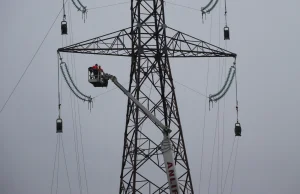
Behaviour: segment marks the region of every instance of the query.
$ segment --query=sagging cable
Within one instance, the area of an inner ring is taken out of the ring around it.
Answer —
[[[64,64],[66,71],[71,82],[73,86],[76,90],[78,93],[87,98],[90,98],[90,96],[88,96],[82,93],[76,86],[71,76],[68,68],[65,62],[62,62],[62,64]]]
[[[216,6],[219,1],[220,0],[216,0],[214,4],[212,4],[213,2],[213,0],[211,0],[207,5],[201,8],[202,16],[202,21],[203,19],[203,15],[207,15],[206,14],[211,12]]]
[[[80,7],[73,1],[75,0],[72,0],[73,5],[77,8],[78,11],[82,11]]]
[[[80,5],[81,6],[83,11],[84,11],[88,10],[85,8],[87,7],[83,5],[80,1],[81,0],[77,0]]]
[[[68,80],[65,72],[63,68],[63,64],[65,64],[63,61],[60,65],[60,68],[63,76],[68,86],[74,95],[81,100],[85,102],[86,100],[89,104],[87,105],[89,105],[89,109],[93,108],[92,107],[92,99],[94,99],[90,96],[85,95],[81,92],[78,89],[75,85],[72,79],[69,75],[69,72],[68,74],[70,81]],[[70,82],[72,83],[73,87],[71,86]],[[68,68],[65,65],[66,69]],[[75,92],[76,89],[77,92]],[[67,71],[68,73],[68,70]],[[75,90],[74,89],[75,87]]]
[[[202,13],[203,11],[203,10],[207,9],[211,4],[213,1],[214,0],[211,0],[206,6],[201,8]]]
[[[229,90],[230,86],[231,86],[236,73],[236,70],[235,63],[234,61],[234,65],[230,67],[228,74],[228,75],[225,82],[223,86],[220,90],[220,91],[214,94],[210,95],[209,96],[209,103],[214,102],[216,102],[225,96],[225,95]]]
[[[216,1],[211,8],[204,12],[206,13],[210,13],[216,6],[219,1],[220,0],[216,0]]]
[[[63,69],[63,67],[61,64],[60,68],[64,78],[67,84],[75,96],[84,101],[88,101],[86,99],[80,96],[74,91],[69,82],[67,79],[67,78]]]
[[[222,95],[212,100],[216,102],[217,101],[224,97],[226,93],[227,93],[232,83],[235,76],[235,72],[236,74],[235,69],[234,71],[231,78],[228,86],[224,92],[223,91]]]
[[[85,6],[78,0],[76,1],[78,2],[80,6],[77,5],[74,1],[75,0],[72,0],[73,5],[77,8],[77,10],[82,12],[82,18],[84,19],[84,23],[87,18],[87,7]]]
[[[87,7],[82,4],[80,0],[77,0],[80,5],[82,8],[81,13],[82,11],[82,18],[84,19],[84,23],[87,18]]]
[[[224,90],[226,86],[227,85],[231,74],[233,69],[234,69],[234,66],[231,66],[228,73],[226,80],[223,86],[220,90],[220,91],[215,94],[209,96],[211,99],[216,96],[220,95]]]

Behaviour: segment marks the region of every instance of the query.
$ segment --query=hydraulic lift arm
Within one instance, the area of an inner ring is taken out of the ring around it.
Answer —
[[[108,74],[104,74],[105,79],[109,79],[129,98],[143,111],[145,115],[147,115],[149,119],[161,128],[163,129],[163,140],[161,144],[161,150],[163,154],[164,161],[169,185],[170,193],[171,194],[180,194],[180,191],[176,171],[174,157],[173,155],[171,142],[169,136],[169,134],[171,131],[168,127],[164,125],[146,108],[129,92],[119,83],[116,77]]]

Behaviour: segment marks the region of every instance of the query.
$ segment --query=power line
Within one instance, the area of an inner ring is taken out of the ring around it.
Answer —
[[[79,163],[79,171],[80,169],[80,158],[78,144],[79,144],[78,139],[78,129],[79,127],[79,132],[81,143],[82,158],[83,162],[84,177],[86,185],[87,193],[88,194],[89,194],[88,183],[87,177],[85,160],[83,144],[82,135],[82,130],[80,114],[78,99],[74,99],[74,107],[76,120],[78,115],[78,123],[75,121],[76,123],[76,131],[77,151]],[[69,10],[70,28],[70,33],[71,31],[70,38],[70,42],[72,45],[73,41],[73,36],[72,19],[71,10],[69,6]],[[71,64],[74,70],[73,75],[75,74],[75,81],[77,84],[76,75],[76,69],[75,60],[73,54],[71,54],[71,60],[70,58]],[[77,103],[77,107],[78,113],[76,116],[76,101]],[[80,172],[80,184],[82,184],[81,181],[84,181],[82,180],[81,179],[81,170]],[[82,185],[80,189],[82,190]],[[77,124],[79,124],[79,126],[77,126]]]
[[[178,82],[179,81],[174,80],[174,82],[178,83],[178,84],[183,86],[191,90],[191,91],[195,91],[194,92],[199,94],[207,98],[208,98],[207,95],[204,94],[196,90],[185,85]]]
[[[57,138],[56,149],[54,150],[56,150],[55,153],[54,163],[53,172],[51,186],[50,194],[52,194],[53,187],[54,183],[54,179],[56,168],[56,159],[58,148],[58,144],[59,136],[57,136]]]
[[[72,98],[71,92],[71,90],[69,94],[70,98],[70,102],[72,113],[72,121],[74,136],[74,140],[75,148],[74,146],[75,151],[76,161],[77,172],[78,184],[80,192],[80,194],[82,194],[82,184],[80,172],[81,172],[80,167],[80,163],[78,149],[78,145],[77,126],[77,122],[76,124],[77,117],[77,113],[75,107],[75,99]],[[62,46],[64,46],[64,42],[67,46],[68,44],[68,38],[64,36],[63,37]],[[72,34],[72,22],[71,17],[69,17],[70,21],[70,27],[71,31],[70,42],[72,42],[71,38]],[[69,16],[71,15],[70,8],[70,4],[68,4],[68,12]],[[66,59],[68,64],[70,64],[69,61],[69,55],[67,55]],[[75,81],[76,83],[76,79],[75,77]],[[72,62],[72,59],[71,60]]]
[[[239,140],[238,138],[237,143],[236,152],[234,164],[233,175],[232,179],[231,188],[230,194],[232,194],[234,179],[235,171],[237,156],[238,152]]]
[[[219,194],[219,163],[220,149],[219,151],[220,147],[220,117],[217,119],[219,119],[218,124],[219,124],[218,127],[218,148],[217,165],[217,194]],[[221,44],[221,22],[220,24],[221,18],[221,2],[219,5],[219,45],[218,45],[220,48]],[[220,86],[222,81],[223,65],[222,67],[222,71],[221,68],[221,60],[219,57],[219,88],[220,90]],[[222,184],[221,187],[222,189]],[[219,107],[219,104],[218,105]]]
[[[132,1],[123,1],[125,2],[121,2],[113,4],[112,4],[101,6],[100,6],[89,8],[86,10],[91,10],[104,8],[118,5],[130,3]],[[182,7],[187,9],[191,9],[192,10],[202,12],[200,11],[202,10],[191,7],[183,5],[178,4],[171,2],[165,1],[166,3],[177,6]]]
[[[199,193],[201,193],[201,183],[202,177],[203,159],[204,147],[205,135],[206,121],[207,103],[205,98],[204,105],[205,105],[204,112],[204,122],[202,130],[202,147],[200,163],[200,171],[199,189]],[[210,60],[211,59],[208,59],[207,66],[206,84],[206,93],[205,97],[207,97],[209,83],[208,79],[209,80],[210,61]],[[210,38],[209,42],[211,42],[212,32],[212,25],[213,19],[211,16],[210,31]]]
[[[63,138],[61,137],[62,148],[64,157],[65,165],[67,176],[68,182],[70,193],[71,194],[72,194],[72,191],[70,183],[70,177],[69,176],[67,164],[65,150],[64,149]]]
[[[8,98],[2,107],[0,111],[0,115],[6,106],[8,102],[18,86],[25,74],[32,63],[33,61],[40,49],[47,37],[57,20],[59,16],[63,9],[62,7],[61,9],[56,17],[54,21],[50,27],[44,38],[40,44],[38,48],[33,56],[31,60],[27,66],[25,70],[21,76],[17,83],[10,94]],[[65,3],[69,1],[67,0],[66,1]]]
[[[232,149],[231,152],[228,166],[224,182],[224,187],[222,184],[222,187],[221,194],[223,194],[225,190],[227,179],[228,174],[231,163],[232,155],[234,150],[235,140],[236,140],[235,137],[232,145]]]
[[[204,112],[203,124],[202,133],[202,146],[200,162],[200,173],[199,177],[200,175],[199,186],[199,193],[201,193],[201,185],[202,175],[203,159],[204,148],[205,134],[206,123],[207,109],[207,103],[205,98],[204,103],[204,107],[205,105]],[[206,89],[206,95],[207,97],[208,89],[208,85],[209,69],[209,59],[208,61],[207,68]]]
[[[56,194],[58,194],[58,189],[59,183],[58,185],[59,181],[59,165],[60,151],[60,142],[61,136],[62,135],[58,134],[58,159],[57,163],[58,161],[57,172],[57,181],[56,190]]]
[[[82,184],[81,171],[80,160],[78,144],[78,137],[77,120],[77,114],[75,106],[77,104],[75,104],[76,99],[73,99],[73,97],[71,94],[71,90],[69,94],[70,98],[70,102],[72,111],[72,122],[73,126],[74,140],[75,147],[73,148],[75,149],[76,161],[78,184],[80,192],[80,194],[82,194]],[[67,63],[69,63],[69,57],[67,54]],[[66,42],[66,44],[68,44],[68,40],[69,39],[65,38]],[[70,18],[70,24],[72,23]]]
[[[190,87],[179,82],[175,80],[172,80],[175,82],[184,87],[185,87],[190,90],[198,94],[207,98],[207,95],[204,94]],[[99,94],[94,97],[93,98],[93,99],[97,98],[102,95],[104,95],[114,90],[118,89],[118,87],[113,87],[115,88],[110,89],[107,91]],[[129,82],[124,83],[126,84]],[[150,86],[149,89],[151,89]]]
[[[170,4],[181,7],[193,10],[201,12],[201,10],[199,9],[194,8],[182,5],[170,2],[166,1],[165,2],[169,4]]]
[[[90,8],[86,10],[89,10],[97,9],[104,8],[114,6],[124,4],[130,3],[130,1],[125,1],[127,2],[121,2],[113,4],[101,6]]]
[[[222,122],[222,150],[221,149],[222,154],[221,169],[221,194],[222,192],[223,181],[224,171],[224,152],[225,136],[225,119],[226,103],[226,96],[224,96],[223,105]],[[226,65],[222,67],[224,67],[222,71],[222,76],[223,76],[225,77],[222,79],[226,78],[226,72],[225,70],[227,67],[226,61],[223,60],[223,66],[224,64]]]
[[[115,87],[105,92],[101,93],[98,95],[92,98],[94,99],[99,97],[100,96],[110,92],[118,88],[119,87]]]
[[[222,166],[221,181],[221,194],[223,193],[222,189],[223,185],[224,167],[224,157],[223,159],[224,151],[224,146],[225,142],[224,138],[225,139],[224,135],[225,131],[225,123],[224,125],[225,120],[226,102],[226,95],[224,98],[224,103],[223,118],[223,140],[222,145],[223,143],[222,148]],[[223,60],[223,64],[225,68],[226,70],[227,68],[227,61],[225,57]],[[227,51],[227,41],[225,41],[225,48]],[[224,73],[224,79],[226,75],[226,74],[225,70]]]
[[[213,148],[212,159],[210,171],[209,181],[208,194],[210,194],[210,189],[211,183],[212,173],[214,158],[215,148],[216,140],[217,132],[219,124],[219,101],[218,103],[218,107],[217,114],[216,125],[215,130],[214,141]]]

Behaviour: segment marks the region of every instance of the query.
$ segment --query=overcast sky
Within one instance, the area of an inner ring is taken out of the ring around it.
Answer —
[[[299,10],[300,2],[295,0],[282,1],[274,0],[258,1],[260,0],[247,1],[227,0],[228,22],[231,34],[231,40],[227,42],[227,49],[238,54],[237,61],[238,97],[240,109],[240,121],[243,129],[239,144],[232,193],[255,194],[276,193],[298,194],[300,189],[300,140],[299,122],[300,116],[299,64],[300,24]],[[50,193],[57,135],[55,131],[55,121],[58,115],[57,106],[57,48],[62,47],[62,38],[60,34],[60,16],[33,62],[5,108],[0,114],[0,194],[19,194]],[[64,121],[63,139],[71,186],[73,194],[79,193],[74,137],[73,121],[76,115],[76,126],[81,125],[89,193],[118,193],[127,98],[120,91],[114,90],[98,97],[90,113],[86,103],[79,102],[79,114],[74,115],[71,106],[74,98],[63,81],[62,108],[62,117]],[[0,70],[0,107],[2,107],[38,47],[62,6],[62,1],[36,0],[2,0],[0,8],[1,65]],[[199,181],[204,110],[207,99],[180,84],[185,85],[205,94],[208,59],[193,59],[170,59],[179,109],[195,193],[199,193]],[[69,28],[73,33],[74,43],[125,28],[130,26],[129,3],[101,9],[90,10],[85,23],[73,5],[67,3],[66,9],[72,11],[67,13]],[[166,23],[171,27],[206,41],[211,39],[211,43],[225,48],[222,30],[224,26],[224,0],[202,22],[201,12],[166,3]],[[224,110],[224,100],[220,104],[219,144],[216,142],[212,175],[209,193],[220,193],[221,169],[223,170],[223,184],[229,160],[234,134],[233,129],[236,121],[235,108],[235,87],[231,87],[227,96]],[[94,97],[115,87],[111,83],[107,89],[96,89],[87,82],[87,68],[95,63],[101,64],[105,71],[117,76],[121,83],[127,87],[130,67],[130,58],[83,55],[75,55],[76,79],[79,90]],[[201,193],[208,193],[210,172],[217,115],[217,105],[206,113],[206,121]],[[214,59],[209,62],[208,93],[215,93],[222,82],[218,80],[220,74],[226,74],[233,60],[229,59],[225,60]],[[58,193],[68,193],[69,189],[62,152],[60,162]],[[168,0],[171,2],[199,9],[207,4],[208,0],[190,0],[186,1]],[[116,0],[82,0],[83,4],[90,8],[121,2]],[[230,166],[224,194],[230,193],[233,165]],[[223,165],[222,169],[222,153],[221,139],[224,130]],[[71,60],[70,55],[64,55],[66,60]],[[83,182],[83,193],[87,192]],[[75,73],[75,67],[70,70]]]

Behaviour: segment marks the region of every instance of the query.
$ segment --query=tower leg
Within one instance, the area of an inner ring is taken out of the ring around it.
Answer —
[[[189,194],[193,193],[192,183],[180,120],[173,81],[167,51],[165,48],[166,44],[166,33],[163,0],[143,1],[132,1],[131,7],[132,19],[132,29],[132,54],[129,90],[133,96],[141,102],[145,106],[161,121],[172,130],[170,136],[173,147],[174,156],[177,174],[182,194]],[[135,104],[128,100],[126,119],[122,165],[120,181],[120,194],[135,193],[169,193],[168,182],[167,176],[160,144],[163,136],[159,128],[152,123]],[[147,49],[147,53],[143,52]]]

